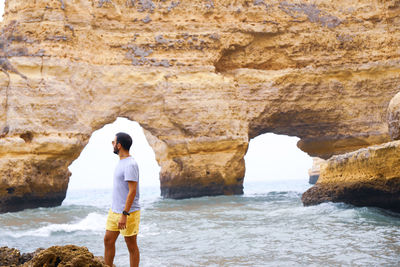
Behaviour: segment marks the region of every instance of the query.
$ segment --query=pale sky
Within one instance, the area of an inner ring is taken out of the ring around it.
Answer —
[[[157,163],[152,148],[148,145],[147,141],[139,124],[135,122],[122,118],[118,118],[114,123],[106,125],[93,133],[87,145],[84,149],[81,154],[68,168],[72,173],[69,185],[69,189],[88,188],[111,188],[113,171],[119,159],[113,152],[111,141],[113,140],[116,133],[121,131],[130,134],[133,140],[133,144],[130,151],[132,155],[138,163],[140,174],[140,183],[144,186],[159,186],[159,178],[158,176],[160,168]],[[250,141],[248,152],[245,157],[246,167],[245,181],[255,181],[301,179],[308,180],[308,170],[312,165],[312,158],[297,148],[296,144],[299,138],[286,136],[277,135],[269,133],[257,137]],[[2,21],[2,17],[4,10],[4,0],[0,0],[0,21]]]
[[[282,180],[303,179],[308,180],[308,169],[311,168],[313,160],[308,154],[300,150],[297,146],[298,137],[292,137],[284,135],[278,135],[271,133],[265,133],[249,141],[249,148],[245,157],[246,170],[245,177],[245,181]]]

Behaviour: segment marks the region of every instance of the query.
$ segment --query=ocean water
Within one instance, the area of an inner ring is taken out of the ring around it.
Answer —
[[[245,182],[245,194],[238,196],[228,196],[206,197],[182,200],[161,199],[159,188],[153,187],[141,187],[141,221],[138,243],[141,254],[141,266],[333,266],[400,266],[400,214],[394,213],[376,208],[360,208],[344,204],[326,203],[310,207],[302,207],[301,194],[310,187],[306,180],[292,181],[264,182]],[[0,214],[0,246],[16,247],[23,252],[31,252],[40,247],[46,248],[53,245],[73,244],[88,247],[90,251],[96,255],[103,255],[103,240],[105,221],[111,198],[111,189],[68,191],[66,198],[61,207],[32,209],[14,213]],[[128,254],[123,238],[118,237],[115,261],[116,266],[128,266]]]

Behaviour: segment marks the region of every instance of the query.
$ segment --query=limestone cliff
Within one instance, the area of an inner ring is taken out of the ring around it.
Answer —
[[[302,200],[305,205],[311,205],[329,201],[350,203],[357,206],[372,206],[390,209],[400,213],[400,143],[399,139],[400,125],[400,93],[397,93],[391,100],[387,109],[388,127],[391,138],[398,141],[389,142],[360,149],[356,151],[340,155],[333,156],[322,164],[320,170],[320,176],[316,185],[303,194]]]
[[[27,207],[57,205],[64,199],[69,174],[67,167],[82,151],[92,132],[121,116],[140,122],[161,166],[160,176],[162,196],[175,198],[208,195],[243,193],[244,158],[250,138],[268,132],[301,137],[298,146],[308,154],[326,159],[330,156],[389,141],[386,112],[390,99],[400,90],[400,0],[347,1],[258,1],[196,0],[192,1],[60,0],[7,0],[0,38],[0,107],[0,211],[18,210]]]
[[[332,157],[321,165],[320,176],[316,185],[303,194],[302,200],[305,205],[311,205],[329,201],[350,203],[359,206],[373,206],[386,208],[400,213],[400,143],[399,139],[400,125],[400,93],[397,93],[389,103],[387,115],[389,132],[392,139],[397,141],[389,142],[360,149],[356,151]]]

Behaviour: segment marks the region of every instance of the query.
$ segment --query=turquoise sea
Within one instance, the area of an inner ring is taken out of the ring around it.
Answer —
[[[394,213],[376,208],[361,208],[343,204],[326,203],[317,206],[303,207],[301,201],[301,194],[310,187],[306,180],[259,182],[245,182],[245,194],[238,196],[228,196],[206,197],[182,200],[163,199],[159,197],[160,191],[158,187],[141,187],[141,202],[142,208],[140,230],[138,241],[141,254],[141,266],[333,266],[400,266],[400,214]],[[96,255],[103,255],[103,240],[105,221],[111,198],[111,188],[99,190],[69,190],[66,198],[61,207],[32,209],[14,213],[0,214],[0,246],[16,247],[23,252],[31,252],[40,247],[46,248],[53,245],[73,244],[88,247],[90,251]],[[122,237],[117,240],[116,266],[128,266],[128,254]]]

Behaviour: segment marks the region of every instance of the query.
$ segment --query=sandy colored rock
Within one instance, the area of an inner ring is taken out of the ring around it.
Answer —
[[[81,247],[74,245],[66,245],[64,246],[53,246],[46,249],[40,248],[31,253],[20,253],[19,249],[4,247],[0,247],[0,266],[9,267],[44,267],[42,266],[51,267],[81,266],[94,267],[104,267],[109,265],[105,265],[103,257],[99,256],[95,256],[85,247]]]
[[[100,267],[106,267],[106,266],[99,257],[94,257],[92,253],[85,247],[81,247],[73,245],[67,245],[63,246],[53,246],[41,251],[34,256],[30,261],[25,263],[22,267],[40,267],[45,266],[52,267],[77,266]]]
[[[387,123],[387,108],[390,100],[399,90],[400,74],[400,5],[399,1],[320,1],[315,4],[304,1],[127,1],[123,0],[37,1],[14,0],[6,2],[0,42],[0,212],[18,210],[29,207],[59,205],[64,197],[70,174],[67,168],[79,155],[93,132],[121,116],[140,123],[161,167],[160,178],[162,196],[176,198],[222,194],[239,194],[243,192],[244,158],[250,139],[267,132],[301,137],[298,146],[310,155],[323,158],[390,141]]]
[[[397,93],[391,100],[388,107],[388,121],[389,133],[393,141],[394,140],[399,140],[400,138],[400,93]]]
[[[20,266],[29,261],[38,253],[43,250],[42,248],[38,248],[35,252],[27,253],[23,253],[21,254],[19,250],[14,248],[2,247],[0,247],[0,266],[3,267],[7,267]]]
[[[16,266],[20,264],[20,261],[21,255],[19,250],[12,248],[4,247],[0,247],[0,266],[8,266],[8,267],[12,266]]]
[[[317,181],[319,177],[320,173],[320,169],[321,165],[325,163],[326,162],[325,160],[318,157],[313,157],[313,163],[312,167],[308,170],[309,178],[309,183],[311,184],[315,184]]]
[[[320,176],[316,185],[311,188],[303,194],[302,200],[305,205],[312,205],[330,201],[335,202],[344,202],[359,206],[372,206],[390,209],[394,211],[400,212],[400,141],[393,141],[380,145],[376,145],[341,155],[334,156],[327,160],[325,164],[321,165]]]

